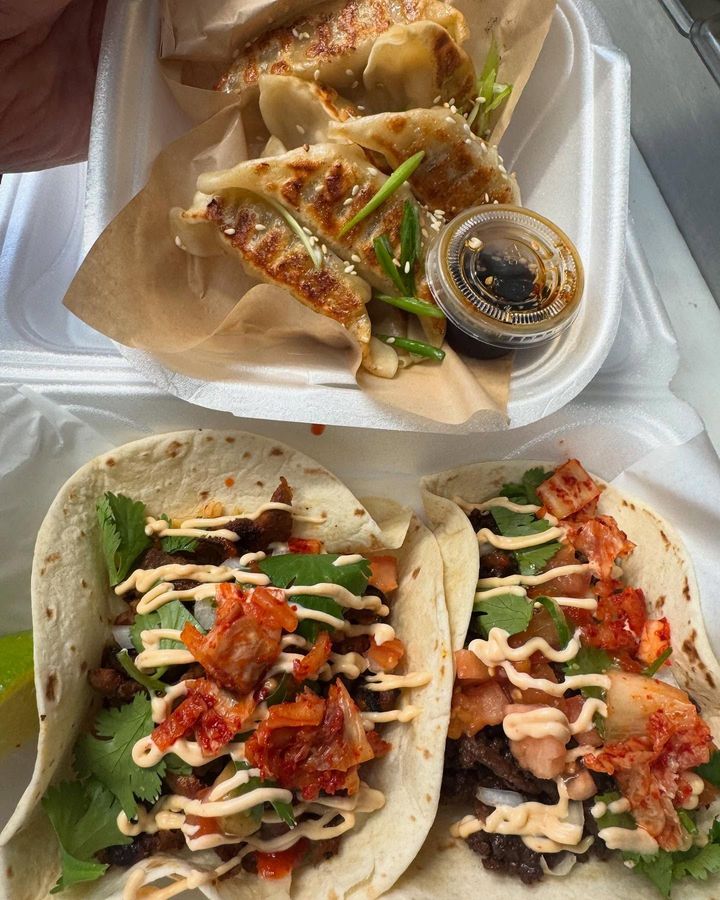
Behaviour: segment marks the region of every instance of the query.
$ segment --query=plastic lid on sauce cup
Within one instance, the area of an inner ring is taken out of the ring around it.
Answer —
[[[568,328],[578,313],[584,285],[583,267],[574,243],[553,222],[530,210],[509,205],[487,205],[466,210],[447,224],[430,250],[426,265],[428,283],[437,302],[447,316],[449,342],[462,352],[480,356],[492,356],[507,351],[533,347],[551,340]]]

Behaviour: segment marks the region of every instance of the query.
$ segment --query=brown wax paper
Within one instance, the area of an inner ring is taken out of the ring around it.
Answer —
[[[172,91],[182,109],[195,121],[204,121],[221,109],[238,101],[246,105],[252,97],[214,91],[212,87],[233,62],[233,53],[262,32],[301,15],[328,0],[192,0],[162,0],[160,55],[162,69]],[[502,58],[497,81],[513,84],[513,90],[492,128],[490,142],[499,143],[544,43],[557,0],[456,0],[450,3],[466,17],[471,37],[462,45],[480,73],[493,37],[497,43]],[[350,98],[362,105],[362,90]]]
[[[512,362],[511,356],[491,361],[465,360],[448,348],[443,364],[428,363],[400,370],[393,380],[380,379],[360,369],[360,350],[341,325],[302,306],[283,290],[255,282],[232,256],[194,257],[176,245],[168,219],[172,207],[190,207],[200,172],[227,168],[259,154],[267,136],[254,96],[222,95],[207,89],[231,61],[233,49],[268,27],[317,3],[261,0],[203,0],[203,4],[164,0],[160,55],[182,75],[174,84],[179,102],[203,122],[159,154],[145,188],[111,222],[91,250],[66,294],[65,305],[85,322],[120,343],[149,352],[170,370],[209,381],[358,386],[379,402],[445,424],[459,425],[480,411],[487,412],[488,427],[500,427],[505,420]],[[480,67],[494,35],[503,56],[499,78],[515,84],[511,100],[497,124],[495,133],[504,129],[535,62],[549,26],[555,0],[458,0],[456,5],[466,16],[472,33],[465,46]]]

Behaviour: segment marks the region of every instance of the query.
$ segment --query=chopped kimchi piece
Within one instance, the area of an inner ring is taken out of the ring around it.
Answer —
[[[647,666],[651,665],[664,653],[668,650],[671,644],[671,635],[669,621],[664,617],[657,620],[649,620],[644,623],[637,652],[637,658]]]
[[[376,556],[370,558],[371,575],[368,583],[386,594],[394,590],[398,587],[398,571],[397,560],[394,556]]]
[[[323,630],[319,634],[314,644],[310,650],[302,660],[295,660],[293,663],[293,678],[299,683],[317,674],[322,668],[330,657],[332,650],[332,645],[329,633]]]
[[[256,851],[257,872],[258,876],[265,879],[281,879],[290,874],[293,870],[303,859],[307,853],[309,846],[308,838],[300,838],[294,845],[286,850],[268,852]]]
[[[619,593],[605,594],[599,598],[597,610],[594,615],[596,620],[584,626],[582,630],[585,642],[591,645],[608,651],[613,654],[617,651],[626,651],[632,658],[636,655],[641,634],[647,619],[646,603],[642,590],[628,587]]]
[[[456,683],[453,694],[448,736],[452,739],[457,739],[464,735],[473,736],[488,725],[497,725],[502,723],[508,701],[500,685],[495,681],[468,687]]]
[[[638,736],[632,736],[616,743],[607,743],[599,753],[584,756],[586,768],[613,775],[622,793],[630,803],[632,813],[639,826],[646,830],[655,838],[662,849],[670,851],[686,848],[686,833],[679,820],[675,807],[681,805],[687,795],[685,773],[709,760],[712,743],[711,732],[687,696],[685,703],[677,701],[664,706],[657,705],[645,722],[644,732]],[[658,704],[663,699],[659,693]],[[649,689],[651,696],[655,689]]]
[[[599,579],[609,579],[616,559],[628,556],[635,549],[635,544],[628,540],[627,535],[621,531],[612,517],[600,516],[579,525],[570,526],[568,530],[568,539],[575,549],[587,557],[592,573]]]
[[[295,554],[302,554],[315,555],[324,553],[324,543],[316,539],[308,539],[291,537],[288,541],[288,548],[290,553]]]
[[[210,677],[220,685],[239,695],[246,695],[251,692],[278,656],[280,651],[281,627],[298,622],[295,615],[282,598],[265,588],[256,589],[248,595],[234,586],[224,584],[219,586],[218,596],[221,600],[214,626],[206,635],[202,635],[191,623],[186,622],[181,633],[181,640],[196,660],[203,666]]]
[[[395,638],[378,645],[374,637],[365,655],[373,671],[382,671],[386,672],[393,671],[397,666],[405,653],[404,645],[400,639]]]
[[[166,751],[179,739],[183,738],[195,725],[208,709],[208,705],[200,695],[189,695],[172,711],[168,717],[153,730],[151,737],[154,744],[162,751]]]
[[[588,474],[577,459],[570,459],[558,468],[552,476],[541,484],[537,489],[537,493],[547,511],[559,519],[563,519],[576,513],[599,496],[601,489]]]
[[[581,598],[593,595],[590,589],[592,574],[589,569],[579,572],[562,575],[540,585],[532,587],[528,590],[528,596],[532,598],[540,596]],[[566,544],[549,560],[543,571],[547,572],[553,569],[578,564],[574,549]]]
[[[392,748],[392,744],[382,739],[376,730],[372,730],[365,733],[372,750],[375,758],[380,758],[388,754]]]
[[[360,786],[356,767],[374,757],[374,751],[367,738],[359,711],[340,679],[331,684],[326,701],[306,690],[294,703],[279,704],[271,708],[268,718],[258,727],[245,746],[248,761],[260,770],[263,778],[275,780],[283,787],[300,791],[305,800],[314,800],[321,791],[330,794],[345,790],[350,794],[356,793]],[[300,707],[296,716],[292,710],[295,706]]]

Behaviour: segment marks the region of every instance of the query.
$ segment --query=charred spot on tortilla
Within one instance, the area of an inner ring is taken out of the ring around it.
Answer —
[[[56,691],[58,683],[58,679],[56,673],[51,673],[47,678],[45,685],[45,697],[48,702],[54,702],[56,699]]]
[[[106,466],[110,467],[114,467],[116,463],[115,464],[115,460],[111,457],[110,457],[105,460],[105,462]]]
[[[55,611],[53,608],[47,607],[46,606],[45,613],[47,618],[51,620],[53,619],[55,615]]]
[[[417,578],[420,573],[421,570],[419,566],[412,571],[411,576],[413,580]]]
[[[61,559],[61,555],[57,552],[53,552],[45,557],[45,563],[48,564],[56,562]]]
[[[688,580],[686,577],[683,584],[682,592],[684,599],[688,602],[690,602],[691,598]]]

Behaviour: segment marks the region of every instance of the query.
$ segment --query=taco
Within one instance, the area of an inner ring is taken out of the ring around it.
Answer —
[[[32,585],[40,739],[33,781],[2,836],[2,897],[29,900],[57,891],[68,897],[169,898],[194,887],[213,898],[377,896],[392,885],[418,852],[433,819],[438,799],[452,676],[440,554],[432,534],[408,511],[385,499],[361,503],[335,477],[308,457],[266,438],[238,432],[191,431],[140,440],[91,461],[68,481],[52,505],[37,539]]]
[[[456,672],[439,817],[417,861],[389,896],[418,898],[442,896],[450,878],[457,895],[576,897],[584,893],[596,900],[619,897],[711,897],[706,878],[720,869],[720,823],[712,810],[720,781],[717,699],[720,671],[707,642],[690,561],[672,529],[648,508],[590,476],[576,459],[558,466],[523,462],[482,463],[424,479],[424,501],[442,550]]]

